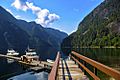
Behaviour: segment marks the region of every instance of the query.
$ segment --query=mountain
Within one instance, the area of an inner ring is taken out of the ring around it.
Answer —
[[[56,53],[59,49],[60,51],[60,45],[63,39],[68,36],[67,34],[58,30],[57,30],[50,28],[45,28],[40,25],[41,24],[36,24],[34,21],[30,22],[25,21],[23,20],[19,20],[17,19],[8,12],[3,8],[0,5],[0,53],[4,53],[5,54],[7,50],[7,49],[12,48],[19,52],[20,52],[21,55],[26,54],[24,53],[28,46],[31,48],[35,48],[37,53],[40,55],[41,59],[45,59],[44,60],[48,58],[53,59],[56,57]]]
[[[72,48],[83,47],[103,47],[108,46],[108,47],[112,46],[116,47],[120,47],[120,0],[106,0],[104,1],[89,14],[88,14],[78,26],[78,30],[66,38],[64,40],[62,44],[62,48],[71,46]]]
[[[9,48],[14,47],[15,50],[20,51],[26,49],[28,43],[28,39],[29,35],[25,34],[27,33],[25,32],[18,27],[16,27],[18,26],[7,21],[0,21],[0,43],[1,47],[0,45],[0,51],[6,52],[5,51]],[[22,33],[22,37],[21,35]]]

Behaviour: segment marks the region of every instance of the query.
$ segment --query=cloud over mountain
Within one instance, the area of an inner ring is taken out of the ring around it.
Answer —
[[[27,7],[26,2],[28,0],[15,0],[11,5],[17,9],[19,9],[25,11],[28,9],[28,5]]]
[[[37,13],[36,12],[37,17],[36,21],[35,19],[36,22],[41,24],[42,26],[46,26],[50,24],[51,23],[52,23],[60,18],[59,16],[53,13],[52,15],[49,11],[50,10],[44,9],[42,10]]]
[[[36,15],[37,18],[35,19],[36,23],[40,24],[45,27],[57,20],[60,19],[59,15],[58,15],[54,13],[49,13],[51,12],[47,9],[42,9],[39,7],[34,5],[34,3],[32,3],[27,0],[15,0],[11,5],[16,8],[16,9],[25,11],[30,10],[32,10],[33,14]]]

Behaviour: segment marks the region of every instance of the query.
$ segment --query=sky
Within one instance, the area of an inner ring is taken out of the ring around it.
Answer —
[[[0,6],[1,6],[7,10],[9,12],[15,17],[18,19],[26,20],[27,22],[34,21],[38,24],[42,25],[44,27],[48,27],[56,29],[58,29],[67,33],[70,34],[75,31],[77,30],[79,24],[84,18],[86,16],[95,8],[102,2],[105,0],[0,0]]]

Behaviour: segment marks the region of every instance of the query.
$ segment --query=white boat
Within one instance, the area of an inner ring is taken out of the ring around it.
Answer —
[[[18,56],[20,54],[16,52],[14,52],[16,51],[12,49],[8,49],[7,55],[10,56]],[[7,62],[9,63],[13,63],[14,61],[14,59],[8,59],[7,57]]]
[[[16,51],[12,49],[8,49],[7,55],[10,56],[18,56],[20,54],[16,52],[14,52]]]
[[[27,54],[22,56],[22,60],[23,60],[23,56],[27,58],[29,60],[27,61],[39,60],[39,57],[35,51],[35,49],[28,49],[26,52],[26,53]]]
[[[30,50],[26,51],[26,55],[29,56],[36,56],[38,54],[33,50],[35,49],[28,49]]]

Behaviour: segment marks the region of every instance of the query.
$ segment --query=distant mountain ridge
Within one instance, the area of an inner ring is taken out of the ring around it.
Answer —
[[[107,46],[110,47],[108,46],[120,47],[120,0],[106,0],[104,1],[89,14],[88,14],[78,26],[78,30],[66,38],[64,40],[62,44],[62,48],[67,47],[75,48],[82,47],[103,47]]]
[[[41,58],[45,59],[49,58],[54,59],[55,55],[56,57],[56,53],[59,49],[60,51],[60,45],[63,39],[68,36],[67,34],[58,30],[57,30],[50,28],[45,28],[40,25],[35,23],[34,21],[32,22],[27,22],[23,20],[18,20],[14,17],[8,12],[3,8],[0,5],[0,51],[1,53],[5,53],[7,49],[12,48],[21,53],[23,53],[20,55],[24,54],[24,52],[28,46],[31,48],[35,48],[38,54],[41,55]]]

